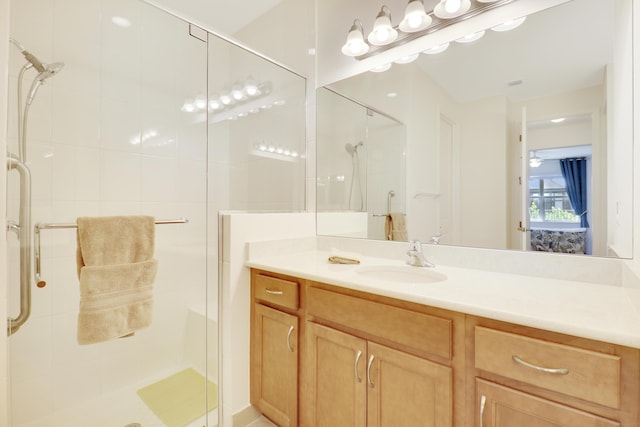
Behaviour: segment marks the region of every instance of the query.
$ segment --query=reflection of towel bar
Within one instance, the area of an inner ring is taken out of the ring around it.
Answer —
[[[34,241],[35,263],[34,267],[35,271],[35,281],[37,286],[42,287],[46,286],[46,282],[42,280],[40,275],[41,271],[40,242],[40,230],[47,229],[74,229],[78,227],[76,223],[37,223],[34,227]],[[183,224],[188,223],[188,220],[184,218],[180,218],[176,219],[163,219],[155,220],[155,224]]]
[[[382,214],[372,213],[371,215],[374,217],[385,217],[389,215],[390,214]],[[406,216],[406,214],[402,214]]]

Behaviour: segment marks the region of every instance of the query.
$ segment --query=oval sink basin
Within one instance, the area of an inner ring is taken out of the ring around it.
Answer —
[[[403,266],[366,266],[355,270],[358,274],[369,277],[390,282],[413,283],[432,283],[446,280],[447,276],[438,272],[423,267]]]

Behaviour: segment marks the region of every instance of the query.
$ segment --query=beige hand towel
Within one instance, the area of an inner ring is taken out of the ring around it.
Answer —
[[[387,240],[400,241],[408,241],[408,236],[406,228],[405,214],[400,212],[393,212],[386,215],[385,226],[385,236]]]
[[[89,344],[131,335],[136,331],[151,324],[153,303],[152,289],[158,262],[153,258],[154,246],[155,218],[147,216],[117,216],[113,217],[78,218],[78,239],[77,262],[81,296],[78,320],[78,343]]]

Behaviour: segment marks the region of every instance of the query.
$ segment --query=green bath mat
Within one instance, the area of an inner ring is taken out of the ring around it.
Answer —
[[[207,380],[208,396],[205,395],[205,378],[193,369],[189,368],[141,389],[137,393],[147,406],[169,427],[183,427],[205,414],[205,398],[206,400],[206,413],[216,408],[218,395],[217,385]]]

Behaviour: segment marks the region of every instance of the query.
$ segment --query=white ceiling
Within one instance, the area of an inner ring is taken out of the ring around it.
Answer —
[[[447,51],[437,55],[420,55],[418,65],[455,99],[460,102],[467,102],[492,96],[503,95],[514,101],[519,101],[601,84],[604,78],[604,66],[612,60],[614,20],[614,0],[575,0],[528,17],[524,24],[512,31],[501,33],[488,30],[481,40],[465,45],[453,42]],[[510,86],[506,83],[522,80],[520,85]]]
[[[263,14],[273,8],[283,0],[236,1],[222,0],[148,0],[148,1],[173,12],[179,12],[180,16],[187,18],[192,22],[221,34],[231,36]]]

